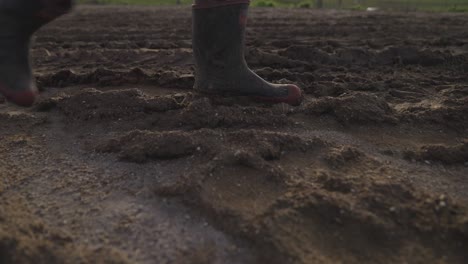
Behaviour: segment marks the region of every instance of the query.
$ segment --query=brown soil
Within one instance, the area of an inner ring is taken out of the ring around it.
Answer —
[[[33,59],[42,95],[41,101],[32,109],[21,109],[0,100],[0,263],[350,263],[466,263],[468,256],[468,38],[466,32],[467,16],[454,14],[327,12],[290,9],[253,9],[249,23],[247,55],[251,67],[269,81],[298,83],[306,92],[304,105],[295,108],[284,105],[270,106],[251,102],[245,98],[206,97],[193,93],[193,60],[191,54],[191,21],[189,8],[80,7],[73,13],[49,25],[38,33],[33,48]]]

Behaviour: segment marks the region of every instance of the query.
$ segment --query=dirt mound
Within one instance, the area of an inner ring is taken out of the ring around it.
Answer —
[[[432,66],[444,63],[447,60],[442,52],[427,50],[422,50],[415,47],[405,46],[395,47],[390,47],[383,50],[377,54],[376,59],[378,63],[383,64],[400,64],[407,65],[416,64],[424,66]]]
[[[279,107],[264,106],[258,107],[253,106],[251,98],[238,98],[206,97],[202,95],[196,95],[189,93],[181,93],[164,96],[147,96],[137,89],[128,89],[105,91],[100,91],[92,88],[88,88],[72,94],[62,95],[43,100],[37,104],[36,109],[40,111],[49,111],[56,109],[62,113],[71,120],[92,121],[116,121],[120,123],[125,121],[125,127],[131,126],[132,121],[144,124],[136,127],[155,127],[166,130],[195,128],[236,127],[242,128],[249,127],[275,127],[292,123],[286,116],[292,113],[292,108],[287,106]]]
[[[355,93],[348,95],[344,95],[336,98],[332,97],[323,97],[310,102],[304,106],[304,112],[311,115],[316,115],[329,114],[335,117],[339,121],[345,124],[356,123],[370,123],[395,122],[396,120],[393,109],[388,105],[384,99],[371,95],[363,93]]]
[[[278,54],[266,52],[258,49],[249,49],[246,53],[247,62],[252,66],[263,65],[267,65],[271,67],[274,66],[283,68],[287,68],[304,67],[309,69],[313,69],[316,67],[312,64],[306,63],[302,61],[289,58],[290,57],[285,57]]]
[[[1,112],[0,115],[0,124],[1,122],[3,128],[6,129],[10,127],[16,127],[18,126],[30,128],[37,126],[44,125],[49,120],[45,116],[37,114],[17,112],[16,111],[13,111],[9,112]]]
[[[37,105],[37,110],[44,111],[56,108],[69,118],[79,120],[112,120],[126,118],[132,118],[154,112],[162,112],[182,108],[184,104],[180,103],[184,100],[184,95],[178,96],[146,97],[139,89],[130,89],[114,91],[108,91],[104,92],[91,88],[84,89],[74,94],[46,99]]]
[[[417,258],[422,261],[447,258],[458,263],[465,256],[463,249],[468,243],[468,214],[466,209],[444,196],[433,196],[417,191],[407,182],[392,182],[377,177],[372,182],[359,177],[344,177],[339,174],[340,169],[352,173],[352,168],[380,168],[383,164],[350,146],[340,147],[319,139],[307,140],[285,134],[251,130],[221,133],[212,129],[189,133],[177,132],[178,136],[190,141],[188,154],[198,153],[200,165],[190,173],[179,178],[171,183],[155,186],[155,190],[159,195],[182,196],[190,205],[204,210],[214,223],[233,235],[245,237],[259,249],[261,260],[273,263],[295,262],[308,263],[320,261],[337,262],[345,256],[350,263],[360,263],[364,261],[388,259],[392,262],[400,262],[409,259]],[[305,156],[316,152],[314,159],[319,165],[321,160],[328,164],[331,170],[313,169],[306,174],[292,168],[299,164],[294,159],[300,153]],[[164,137],[171,138],[175,132],[168,132],[163,135],[146,132],[134,132],[137,136],[127,135],[122,138],[134,137],[140,146],[161,142]],[[435,249],[440,241],[444,241],[445,255],[439,255]],[[144,152],[150,154],[161,146],[154,146]],[[177,150],[178,143],[168,149]],[[270,154],[287,152],[281,156]]]
[[[180,132],[174,132],[154,133],[146,131],[132,131],[126,135],[112,140],[104,145],[96,147],[98,151],[107,152],[115,152],[120,153],[120,157],[125,160],[137,162],[144,162],[153,159],[170,159],[177,158],[193,154],[196,149],[196,145],[190,137],[188,133]]]
[[[359,159],[364,156],[366,155],[359,150],[355,148],[347,146],[344,147],[333,148],[331,150],[330,148],[329,152],[325,158],[325,159],[329,164],[331,166],[335,168],[342,167],[348,165],[349,165],[350,162],[353,163],[359,162]]]
[[[408,106],[404,106],[398,109],[399,115],[405,120],[413,122],[430,123],[440,124],[462,131],[468,128],[468,96],[456,99],[437,100],[431,101],[424,101],[418,104]]]
[[[307,61],[320,64],[332,64],[336,63],[336,59],[327,53],[316,48],[316,47],[304,45],[291,45],[281,52],[279,54],[286,57],[304,61]]]
[[[463,143],[456,145],[452,146],[440,145],[427,145],[423,146],[417,151],[406,151],[404,155],[408,159],[412,159],[420,161],[431,161],[440,162],[446,164],[463,164],[468,165],[468,142],[466,139]]]
[[[2,201],[2,205],[0,208],[0,263],[39,263],[43,264],[54,263],[130,263],[124,255],[112,249],[101,247],[92,249],[82,245],[76,244],[68,234],[50,227],[43,223],[40,219],[28,213],[23,201],[19,198],[15,203]]]
[[[283,133],[279,133],[257,130],[241,130],[233,132],[224,132],[208,129],[203,129],[195,132],[173,131],[158,132],[144,131],[132,131],[124,135],[112,139],[105,143],[98,146],[96,150],[102,152],[118,153],[122,159],[135,162],[143,162],[160,159],[172,159],[192,155],[202,156],[209,160],[218,155],[222,155],[227,152],[248,152],[261,157],[266,160],[271,160],[280,159],[280,157],[290,151],[295,151],[304,152],[309,149],[319,147],[327,144],[319,139],[305,140],[299,137]]]
[[[169,118],[165,117],[161,117],[157,122],[175,128],[193,129],[222,127],[227,128],[233,127],[240,128],[265,127],[277,127],[291,124],[291,121],[286,117],[289,113],[288,108],[282,109],[268,107],[245,106],[233,103],[231,99],[214,98],[209,98],[202,96],[193,98],[191,101],[187,100],[188,105],[174,116]]]
[[[43,91],[44,87],[63,87],[81,84],[103,86],[119,86],[131,84],[148,85],[155,85],[163,87],[189,89],[193,88],[194,78],[192,74],[182,74],[179,72],[168,70],[170,71],[161,71],[151,75],[138,68],[127,71],[120,71],[110,70],[103,68],[99,68],[89,73],[77,74],[70,70],[63,70],[50,75],[38,76],[37,81],[39,86]]]
[[[333,48],[325,47],[323,51],[315,46],[301,45],[292,45],[279,53],[280,55],[302,61],[319,64],[338,65],[359,65],[363,66],[380,65],[391,65],[395,64],[410,65],[433,66],[441,64],[454,57],[450,55],[446,55],[441,52],[428,50],[424,50],[409,46],[400,46],[388,47],[380,51],[375,52],[365,49],[356,47],[350,48]]]
[[[304,178],[270,163],[249,152],[239,152],[223,155],[201,167],[175,185],[156,188],[156,192],[164,195],[171,194],[183,195],[189,204],[206,211],[215,223],[232,234],[249,238],[261,252],[260,258],[271,263],[293,262],[297,263],[332,262],[339,261],[345,256],[349,263],[360,263],[364,261],[378,261],[384,258],[393,263],[416,258],[422,261],[438,259],[448,259],[459,262],[466,253],[463,249],[468,244],[467,211],[463,208],[444,197],[433,197],[417,192],[407,183],[390,183],[386,181],[366,182],[358,178],[345,180],[323,173],[318,173],[316,178]],[[436,241],[446,241],[444,247],[448,250],[442,255],[429,253],[438,246]]]

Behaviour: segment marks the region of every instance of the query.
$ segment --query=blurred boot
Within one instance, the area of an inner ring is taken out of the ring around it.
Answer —
[[[72,6],[72,0],[0,0],[0,93],[4,95],[9,101],[21,106],[29,106],[33,104],[38,94],[38,92],[32,72],[29,59],[29,53],[31,38],[32,34],[43,25],[68,12]]]
[[[193,7],[193,51],[196,63],[195,90],[204,93],[208,93],[228,95],[252,96],[258,100],[271,103],[286,103],[292,105],[299,105],[302,100],[302,91],[296,86],[292,84],[273,84],[264,80],[250,70],[244,58],[245,30],[247,19],[249,0],[195,0]]]

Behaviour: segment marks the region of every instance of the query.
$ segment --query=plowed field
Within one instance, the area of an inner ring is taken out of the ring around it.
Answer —
[[[299,107],[261,105],[244,98],[206,97],[192,92],[194,68],[191,47],[191,7],[82,7],[49,25],[36,34],[32,52],[36,75],[42,94],[40,101],[30,109],[19,108],[0,99],[0,263],[432,263],[466,263],[468,256],[468,47],[468,16],[461,14],[352,12],[297,9],[251,9],[248,27],[246,55],[248,63],[259,75],[272,82],[294,82],[305,90],[305,102]]]

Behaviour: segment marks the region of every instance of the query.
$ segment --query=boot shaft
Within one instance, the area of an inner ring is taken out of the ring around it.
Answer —
[[[248,9],[248,3],[232,4],[232,1],[216,1],[217,7],[201,8],[199,6],[206,6],[209,4],[200,4],[201,1],[197,1],[194,6],[193,11],[193,39],[192,43],[194,55],[199,71],[207,70],[224,69],[228,68],[234,71],[240,67],[246,68],[246,63],[244,57],[245,35],[245,29],[247,21]],[[226,5],[220,7],[218,2],[225,2]]]
[[[244,4],[250,4],[250,0],[194,0],[194,4],[192,6],[193,9],[204,9],[218,7],[231,5]]]

